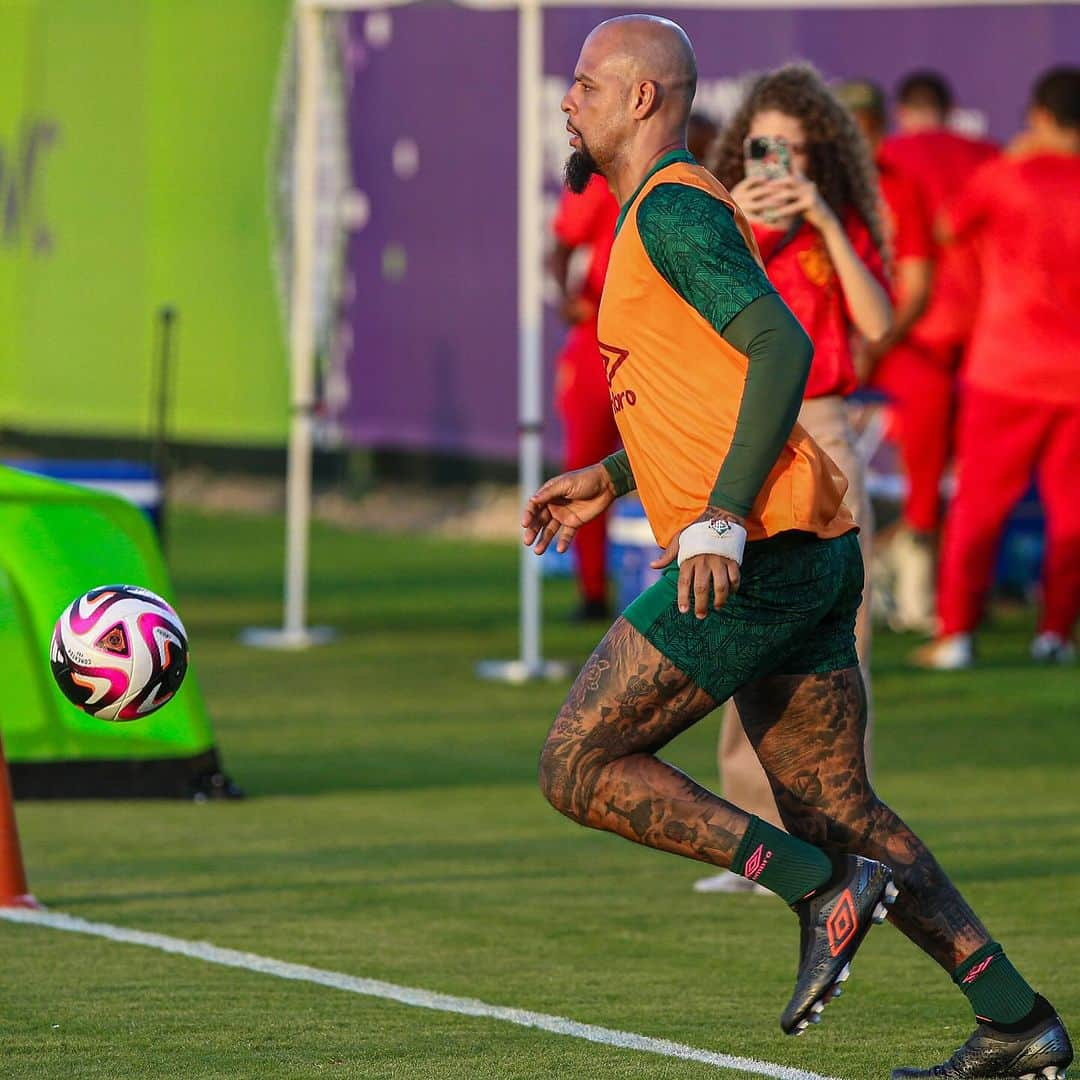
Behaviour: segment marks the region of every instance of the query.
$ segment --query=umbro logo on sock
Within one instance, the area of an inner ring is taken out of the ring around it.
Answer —
[[[765,851],[763,844],[759,844],[747,860],[744,867],[743,876],[753,881],[757,881],[774,853],[770,851]]]
[[[995,958],[994,956],[989,956],[979,963],[966,974],[962,980],[962,985],[966,985],[973,982],[988,968]]]

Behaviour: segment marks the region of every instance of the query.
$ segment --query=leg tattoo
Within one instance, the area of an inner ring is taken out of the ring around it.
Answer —
[[[828,851],[857,853],[890,865],[901,893],[888,916],[899,929],[950,973],[968,956],[990,940],[989,934],[923,843],[893,811],[876,797],[867,778],[863,746],[866,711],[865,693],[858,668],[828,674],[771,676],[745,688],[735,696],[746,731],[767,773],[784,823],[791,833]]]
[[[660,748],[711,711],[717,703],[678,669],[625,620],[618,618],[577,678],[549,734],[540,759],[540,787],[555,808],[580,824],[616,833],[638,843],[721,866],[729,866],[750,819],[746,815],[655,756]]]

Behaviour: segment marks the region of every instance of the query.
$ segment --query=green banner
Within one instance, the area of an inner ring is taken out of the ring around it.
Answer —
[[[154,325],[160,307],[171,304],[179,313],[171,430],[174,438],[199,442],[280,444],[286,433],[288,381],[285,337],[273,277],[270,213],[270,151],[274,90],[290,13],[286,0],[0,0],[0,426],[30,431],[127,437],[147,434],[152,417]]]

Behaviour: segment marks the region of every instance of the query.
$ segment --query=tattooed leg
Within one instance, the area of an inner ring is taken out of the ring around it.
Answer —
[[[717,702],[697,686],[626,621],[618,618],[577,678],[549,734],[540,758],[540,786],[552,806],[582,825],[619,834],[638,843],[721,866],[729,866],[749,822],[749,817],[654,755],[663,745],[711,711]]]
[[[991,940],[987,931],[920,839],[874,794],[867,777],[863,747],[866,712],[865,692],[858,668],[828,674],[770,676],[742,689],[735,697],[748,735],[768,775],[784,824],[792,834],[826,850],[861,854],[891,866],[900,893],[888,916],[895,925],[950,973],[970,954]]]

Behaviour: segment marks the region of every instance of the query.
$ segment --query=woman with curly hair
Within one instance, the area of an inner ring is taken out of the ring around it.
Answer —
[[[876,175],[868,148],[849,112],[839,103],[813,66],[790,64],[758,78],[717,143],[709,167],[749,218],[771,281],[814,343],[814,357],[798,421],[841,468],[850,482],[845,500],[860,526],[864,564],[869,565],[873,528],[871,508],[844,400],[858,385],[852,343],[859,337],[874,343],[889,331],[892,315],[885,274],[886,252]],[[781,823],[767,779],[742,728],[733,702],[727,703],[718,754],[725,798],[781,828]],[[746,174],[746,140],[760,137],[785,140],[791,168],[788,176],[770,179]],[[870,606],[865,593],[856,628],[857,649],[869,691]],[[694,888],[704,892],[753,891],[757,887],[745,878],[726,873],[699,880]]]

